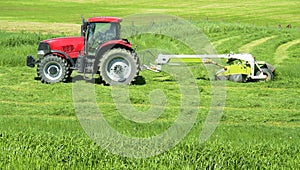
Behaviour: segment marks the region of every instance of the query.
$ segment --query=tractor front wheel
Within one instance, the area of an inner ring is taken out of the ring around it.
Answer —
[[[99,69],[101,78],[105,81],[105,83],[110,85],[121,84],[129,84],[134,81],[135,77],[138,75],[139,69],[139,62],[138,58],[135,54],[130,51],[124,49],[118,48],[110,50],[105,53],[100,61],[100,67]]]
[[[50,83],[65,82],[69,76],[70,75],[69,73],[70,71],[69,66],[66,60],[60,57],[52,55],[48,55],[48,56],[43,57],[38,65],[37,71],[40,78],[43,83]]]

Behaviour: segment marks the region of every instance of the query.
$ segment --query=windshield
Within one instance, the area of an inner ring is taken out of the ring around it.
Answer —
[[[113,40],[119,39],[119,23],[90,23],[88,27],[87,35],[88,51],[90,55],[95,54],[95,51],[97,47],[101,44],[108,41]]]

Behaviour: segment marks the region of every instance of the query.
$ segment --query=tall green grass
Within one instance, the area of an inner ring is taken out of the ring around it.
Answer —
[[[22,169],[26,168],[34,169],[39,168],[43,169],[47,168],[72,169],[229,169],[297,169],[299,165],[299,149],[296,145],[285,140],[282,142],[268,141],[264,142],[237,143],[229,140],[227,141],[220,138],[216,140],[212,140],[203,145],[186,140],[181,143],[170,151],[166,153],[153,157],[139,159],[122,157],[117,155],[114,155],[102,149],[91,140],[82,134],[66,134],[59,136],[49,133],[42,133],[27,131],[13,133],[8,131],[0,133],[0,140],[1,150],[0,157],[1,161],[0,164],[2,168],[15,169]],[[244,128],[234,127],[232,132],[236,132]],[[35,119],[32,119],[34,123],[37,123]],[[228,129],[227,133],[232,134]],[[279,134],[278,138],[283,137]]]
[[[268,0],[256,1],[220,0],[218,1],[213,0],[199,1],[189,0],[183,1],[161,0],[155,1],[155,3],[141,0],[133,1],[110,1],[106,0],[102,1],[94,0],[89,1],[79,0],[75,0],[71,1],[67,0],[60,1],[60,0],[43,1],[37,0],[13,0],[9,1],[1,1],[0,4],[2,10],[0,12],[0,19],[4,20],[23,21],[28,21],[70,23],[80,23],[80,18],[82,14],[88,17],[99,16],[115,16],[122,17],[133,14],[144,13],[166,13],[182,17],[189,20],[198,20],[221,21],[233,23],[245,23],[263,26],[270,25],[268,26],[276,27],[280,24],[284,27],[288,24],[299,28],[299,0],[279,1]],[[58,10],[57,7],[59,7],[64,10]]]
[[[37,49],[39,42],[39,41],[59,36],[57,35],[50,35],[38,33],[34,33],[22,32],[16,33],[0,31],[0,37],[1,35],[0,44],[0,65],[3,66],[25,66],[26,62],[26,56],[30,54],[35,56],[37,53]]]

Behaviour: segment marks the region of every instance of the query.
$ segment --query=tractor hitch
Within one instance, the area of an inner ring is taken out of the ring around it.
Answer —
[[[27,66],[33,68],[35,67],[35,65],[37,62],[33,56],[32,55],[28,55],[30,56],[27,56],[26,63]]]

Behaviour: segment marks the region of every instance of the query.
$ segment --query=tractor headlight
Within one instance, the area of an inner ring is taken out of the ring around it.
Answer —
[[[39,57],[43,57],[43,56],[51,51],[49,44],[44,42],[40,42],[39,46],[38,47],[38,55]]]
[[[43,50],[39,50],[37,54],[38,54],[39,57],[41,57],[45,55],[45,51]]]

